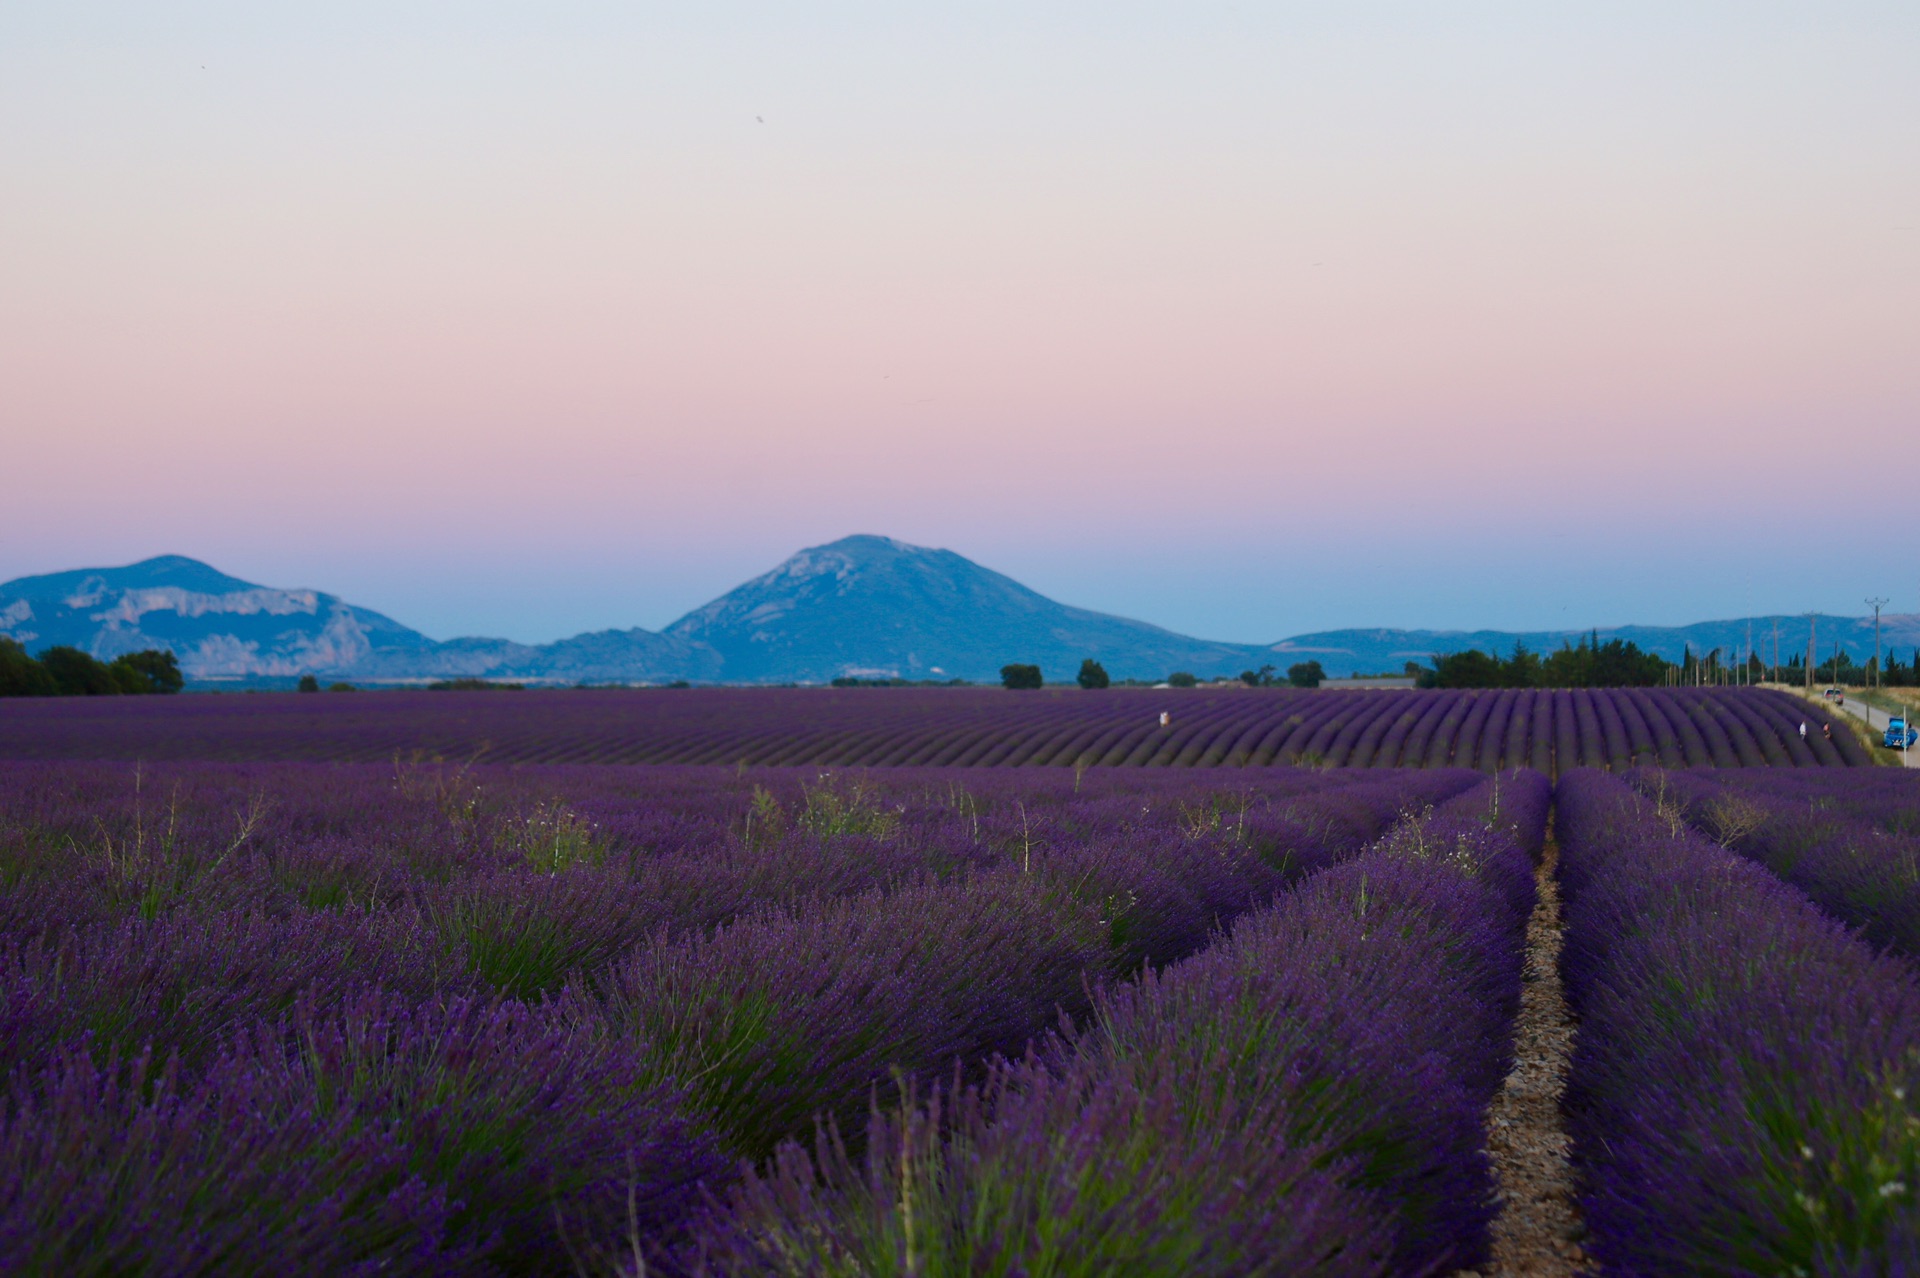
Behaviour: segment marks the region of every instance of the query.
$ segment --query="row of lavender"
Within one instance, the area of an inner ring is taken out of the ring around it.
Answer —
[[[1472,774],[1277,774],[1231,789],[1179,777],[897,773],[880,782],[813,775],[568,769],[117,768],[100,765],[7,765],[0,780],[0,1031],[7,1092],[0,1146],[0,1254],[27,1271],[342,1272],[566,1271],[629,1242],[668,1264],[751,1269],[795,1222],[775,1210],[803,1188],[796,1139],[823,1119],[845,1142],[823,1147],[813,1208],[859,1234],[859,1207],[833,1152],[1010,1139],[1046,1114],[1151,1135],[1113,1107],[1140,1091],[1185,985],[1126,985],[1142,963],[1176,961],[1304,876],[1345,861],[1408,811],[1453,799],[1469,834]],[[1439,1110],[1361,1091],[1286,1119],[1304,1205],[1327,1203],[1329,1239],[1379,1209],[1411,1212],[1402,1247],[1469,1255],[1480,1241],[1467,1120],[1496,1071],[1505,1001],[1489,922],[1525,912],[1511,868],[1484,873],[1505,914],[1458,901],[1421,906],[1445,938],[1411,955],[1408,976],[1473,992],[1376,990],[1484,1029],[1435,1073]],[[1169,972],[1289,972],[1299,999],[1328,961],[1297,926]],[[873,1089],[889,1080],[939,1096],[952,1123],[911,1105],[875,1146],[863,1146]],[[1392,876],[1377,866],[1352,879],[1313,877],[1332,909],[1394,908]],[[1511,864],[1511,841],[1470,856],[1452,827],[1438,826],[1416,849],[1435,865]],[[1439,1182],[1375,1148],[1399,1150],[1429,1123]],[[1534,827],[1544,820],[1544,783],[1508,783],[1504,803]],[[1204,1194],[1184,1231],[1219,1249],[1205,1222],[1242,1218]],[[1213,1102],[1248,1123],[1278,1102],[1257,1089]],[[736,1185],[740,1161],[784,1151],[766,1174]],[[1125,1024],[1141,1035],[1123,1071],[1109,1043]],[[1140,1238],[1172,1238],[1174,1218],[1140,1217]],[[1022,1052],[1067,1014],[1040,1056]],[[1383,1112],[1406,1130],[1368,1127]]]
[[[1770,869],[1876,945],[1889,947],[1912,958],[1920,958],[1920,778],[1902,768],[1845,774],[1846,784],[1835,784],[1839,774],[1730,770],[1704,774],[1649,770],[1635,774],[1631,780],[1673,822],[1684,821],[1726,847]]]
[[[0,758],[62,758],[377,761],[416,751],[495,762],[851,766],[1259,767],[1303,763],[1358,767],[1530,768],[1550,774],[1580,766],[1823,766],[1869,764],[1869,751],[1825,712],[1770,689],[1667,689],[1294,691],[883,689],[583,690],[477,694],[408,693],[20,700],[0,706]]]
[[[1636,788],[1603,773],[1575,772],[1557,786],[1556,815],[1567,909],[1563,971],[1580,1024],[1567,1107],[1593,1252],[1617,1273],[1892,1275],[1920,1271],[1920,983],[1909,960],[1882,952],[1821,906],[1849,912],[1862,904],[1852,886],[1913,873],[1863,847],[1825,848],[1821,798],[1850,817],[1910,832],[1918,793],[1902,774],[1857,778],[1855,787],[1804,788],[1787,774],[1737,776],[1725,787],[1699,777],[1641,775]],[[1761,815],[1784,824],[1769,852],[1747,849],[1810,888],[1813,900],[1760,864],[1708,839],[1688,819],[1736,821],[1736,845],[1756,835],[1746,813],[1715,800],[1767,793]],[[1811,826],[1788,819],[1813,799]]]
[[[1549,802],[1545,778],[1525,773],[1500,793],[1483,786],[1243,920],[1226,940],[1183,962],[1104,992],[1085,1028],[1067,1027],[1020,1060],[999,1062],[977,1086],[956,1085],[876,1114],[863,1152],[850,1151],[829,1127],[810,1151],[792,1143],[697,1223],[682,1258],[696,1273],[775,1273],[1360,1275],[1445,1272],[1484,1261],[1495,1194],[1482,1146],[1486,1106],[1508,1067],[1533,877]]]

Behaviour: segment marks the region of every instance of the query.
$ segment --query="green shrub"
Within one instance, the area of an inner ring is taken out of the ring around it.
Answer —
[[[11,638],[0,636],[0,696],[53,696],[59,691],[51,676],[42,664],[29,655],[21,644]]]
[[[118,695],[123,690],[109,667],[86,652],[70,646],[55,646],[40,652],[38,660],[51,677],[58,695]]]
[[[108,667],[120,690],[129,694],[176,694],[184,687],[184,679],[174,654],[169,650],[147,650],[119,655]]]
[[[1324,669],[1316,659],[1305,662],[1293,664],[1288,668],[1287,678],[1290,685],[1299,688],[1316,688],[1326,677]]]

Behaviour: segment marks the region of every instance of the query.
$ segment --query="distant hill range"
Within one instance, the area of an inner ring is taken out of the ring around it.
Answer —
[[[991,681],[1008,661],[1039,664],[1050,681],[1069,681],[1087,656],[1102,662],[1114,678],[1160,678],[1178,669],[1209,677],[1316,658],[1330,675],[1399,673],[1408,662],[1473,647],[1505,653],[1517,642],[1548,651],[1589,632],[1342,630],[1295,636],[1270,645],[1211,642],[1120,617],[1061,604],[950,551],[922,548],[883,537],[855,536],[807,549],[657,632],[639,628],[593,632],[538,646],[474,637],[437,641],[380,614],[313,589],[279,589],[242,581],[189,558],[168,555],[120,568],[82,569],[0,583],[0,630],[34,650],[68,644],[105,658],[146,648],[170,648],[194,682],[273,682],[305,675],[367,683],[403,683],[457,677],[561,683],[661,682],[822,683],[840,677]],[[1764,660],[1772,661],[1776,623],[1782,661],[1807,650],[1808,618],[1780,615],[1662,627],[1600,627],[1602,641],[1617,636],[1676,660],[1683,651],[1743,651],[1749,631]],[[1872,619],[1820,616],[1813,620],[1822,661],[1839,642],[1856,661],[1873,654]],[[1920,639],[1920,615],[1883,616],[1882,643],[1908,660]]]

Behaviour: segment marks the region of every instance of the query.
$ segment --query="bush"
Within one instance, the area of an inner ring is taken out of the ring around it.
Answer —
[[[43,665],[28,654],[19,642],[0,635],[0,696],[53,696],[59,691],[52,678]]]
[[[50,676],[59,695],[117,695],[123,690],[107,666],[85,652],[69,646],[54,646],[39,653],[39,662]]]
[[[174,655],[170,650],[149,650],[119,655],[108,667],[121,691],[130,694],[176,694],[184,687],[184,679]]]
[[[172,651],[150,650],[124,654],[107,665],[80,649],[61,645],[44,650],[36,660],[15,640],[0,635],[0,696],[167,694],[180,692],[185,682]]]
[[[1009,689],[1018,689],[1022,690],[1039,689],[1044,685],[1040,666],[1028,664],[1009,664],[1002,667],[1000,672],[1003,686]]]
[[[1191,688],[1197,686],[1198,679],[1191,672],[1178,671],[1169,675],[1167,681],[1170,686],[1181,688]]]
[[[301,693],[317,693],[321,690],[317,678],[311,674],[300,676],[296,690]]]
[[[1083,662],[1076,680],[1082,689],[1103,689],[1110,686],[1110,677],[1102,664],[1088,657]]]
[[[1305,662],[1293,664],[1288,668],[1287,678],[1290,685],[1299,688],[1316,688],[1326,677],[1324,669],[1316,659]]]

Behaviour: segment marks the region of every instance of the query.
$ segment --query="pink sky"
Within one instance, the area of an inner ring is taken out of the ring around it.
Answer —
[[[1536,625],[1671,621],[1804,606],[1851,612],[1868,592],[1920,611],[1920,568],[1873,517],[1920,455],[1920,18],[1907,6],[1619,7],[1578,20],[1489,3],[1437,23],[1422,6],[1362,5],[1311,18],[1246,6],[928,8],[715,6],[673,21],[580,4],[534,19],[480,8],[345,6],[299,23],[205,5],[155,19],[136,6],[90,5],[10,18],[0,49],[0,409],[11,464],[0,514],[0,578],[177,551],[259,581],[330,589],[428,630],[550,638],[594,625],[660,624],[804,545],[863,530],[954,548],[1061,598],[1212,636],[1253,640],[1333,625]]]

